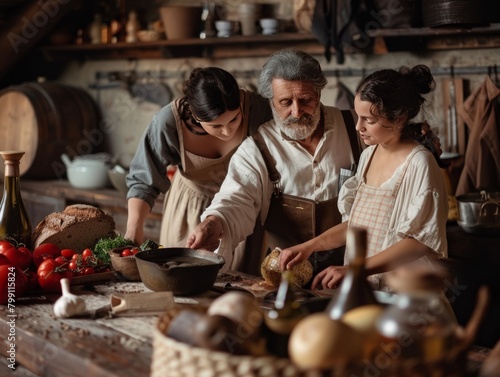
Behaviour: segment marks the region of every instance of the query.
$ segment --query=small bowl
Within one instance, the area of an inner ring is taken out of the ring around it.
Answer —
[[[144,42],[149,42],[156,41],[160,39],[160,34],[158,31],[154,30],[141,30],[137,32],[137,37],[139,41]]]
[[[217,36],[220,37],[229,37],[235,34],[235,22],[227,20],[216,20],[215,23],[216,30],[218,31]]]
[[[174,295],[187,295],[204,292],[213,286],[220,268],[225,264],[224,258],[216,253],[202,250],[197,250],[186,248],[161,248],[154,250],[146,250],[137,254],[135,258],[141,279],[145,286],[154,291],[172,291]]]
[[[109,250],[108,253],[111,259],[111,264],[114,270],[120,273],[123,278],[128,281],[141,281],[141,278],[138,269],[136,261],[136,257],[140,252],[138,254],[131,256],[121,257],[121,252],[126,249],[130,249],[135,246],[123,246],[125,247],[116,248]]]
[[[262,28],[262,34],[267,35],[273,34],[277,33],[279,25],[279,21],[277,19],[271,18],[264,18],[259,20],[260,25]]]

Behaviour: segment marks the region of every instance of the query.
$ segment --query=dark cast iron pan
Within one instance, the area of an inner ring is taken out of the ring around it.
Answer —
[[[224,258],[217,254],[208,251],[185,248],[160,248],[155,250],[147,250],[140,252],[135,255],[137,265],[141,279],[145,286],[154,291],[172,291],[174,295],[189,295],[203,292],[211,288],[221,267],[225,264]],[[176,266],[170,267],[165,264],[174,261],[181,261],[189,265],[186,266]]]

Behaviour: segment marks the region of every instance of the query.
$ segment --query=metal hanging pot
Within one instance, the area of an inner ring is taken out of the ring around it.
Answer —
[[[471,193],[457,196],[458,210],[458,223],[463,230],[469,233],[484,235],[500,236],[500,192],[488,193],[484,190],[479,193]]]

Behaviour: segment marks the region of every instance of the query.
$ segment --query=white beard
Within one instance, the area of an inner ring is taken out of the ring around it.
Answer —
[[[313,114],[305,114],[298,118],[290,116],[284,120],[280,118],[279,114],[275,110],[274,106],[271,106],[275,122],[283,133],[292,140],[298,141],[303,140],[312,135],[317,128],[321,117],[320,106],[319,103]]]

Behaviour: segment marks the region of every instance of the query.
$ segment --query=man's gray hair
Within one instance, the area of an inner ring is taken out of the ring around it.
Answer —
[[[270,99],[273,97],[272,80],[276,78],[282,79],[288,81],[305,81],[311,83],[315,91],[320,92],[327,85],[327,80],[318,61],[310,55],[302,51],[291,49],[283,49],[272,54],[264,65],[260,75],[259,84],[259,93],[265,98]]]

